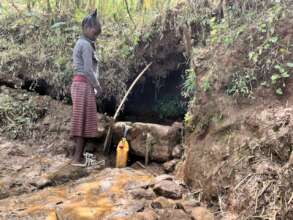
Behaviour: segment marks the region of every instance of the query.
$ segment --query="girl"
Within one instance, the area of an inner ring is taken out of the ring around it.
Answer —
[[[98,80],[98,60],[95,51],[95,42],[98,36],[101,32],[101,25],[97,16],[97,9],[94,12],[83,19],[82,24],[82,31],[83,33],[76,43],[73,53],[73,57],[74,75],[71,87],[71,94],[73,105],[71,123],[71,136],[75,141],[75,150],[73,158],[74,165],[81,163],[84,147],[86,142],[86,138],[92,138],[97,136],[97,117],[96,96],[101,93],[101,87]]]

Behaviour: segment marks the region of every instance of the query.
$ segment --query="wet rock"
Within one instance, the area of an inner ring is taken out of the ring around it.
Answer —
[[[174,180],[174,176],[168,175],[169,174],[165,174],[163,175],[157,176],[154,180],[154,182],[155,184],[165,180],[173,181]]]
[[[131,220],[156,220],[158,219],[158,215],[151,209],[147,209],[142,212],[136,213],[136,214],[132,216]]]
[[[134,197],[132,198],[140,199],[145,198],[143,199],[151,200],[155,198],[156,196],[154,192],[150,189],[146,189],[140,188],[139,189],[135,189],[130,191],[130,194]]]
[[[149,184],[149,186],[153,187],[157,184],[165,180],[174,181],[174,176],[172,176],[168,174],[163,174],[159,176],[158,176],[152,180]]]
[[[171,158],[173,149],[180,141],[181,137],[180,128],[173,126],[167,126],[155,124],[145,123],[132,123],[119,122],[114,125],[113,131],[114,135],[114,139],[119,140],[123,134],[124,126],[128,125],[129,131],[127,137],[131,147],[131,149],[134,154],[142,157],[146,157],[146,152],[149,152],[149,159],[155,161],[162,162],[166,162]]]
[[[200,204],[200,202],[199,201],[191,200],[184,200],[182,201],[181,201],[177,203],[177,207],[179,207],[179,208],[184,210],[187,213],[191,213],[194,208],[199,206]]]
[[[151,206],[152,208],[157,209],[175,208],[176,207],[176,203],[173,200],[165,198],[166,197],[160,197],[156,198],[153,202],[152,200]]]
[[[41,177],[36,181],[31,183],[31,185],[32,185],[38,188],[38,189],[42,189],[48,186],[52,185],[52,180],[49,179],[45,177]]]
[[[174,171],[175,167],[178,162],[179,161],[175,159],[164,163],[163,166],[165,171],[169,173]]]
[[[92,175],[70,183],[65,184],[59,187],[51,187],[37,192],[25,194],[21,196],[8,198],[4,200],[0,200],[0,219],[10,220],[23,219],[55,219],[65,219],[76,220],[85,219],[89,220],[93,219],[106,219],[110,220],[119,219],[131,219],[130,217],[139,213],[145,212],[145,218],[150,211],[146,212],[146,207],[149,207],[150,202],[144,199],[133,198],[129,190],[129,182],[132,187],[137,186],[149,181],[153,178],[147,174],[140,171],[129,169],[104,169],[102,172],[92,173]],[[152,220],[151,213],[147,219]],[[1,192],[1,184],[0,189]]]
[[[140,162],[137,161],[131,165],[131,168],[138,170],[142,170],[146,171],[151,174],[155,176],[162,175],[166,173],[164,170],[164,169],[161,164],[154,162],[152,162],[146,166],[144,165]]]
[[[165,210],[160,210],[159,213],[159,219],[162,220],[192,220],[192,218],[182,210],[180,209],[163,209]]]
[[[176,145],[172,151],[172,157],[175,158],[180,159],[182,157],[184,149],[181,145]]]
[[[48,175],[48,179],[55,185],[59,185],[67,182],[71,180],[75,180],[80,178],[88,176],[89,174],[88,170],[81,167],[75,167],[70,165],[66,165],[55,172]]]
[[[181,186],[175,182],[166,180],[164,180],[160,182],[156,184],[155,183],[154,189],[153,189],[156,194],[160,196],[163,196],[167,198],[176,199],[180,199],[182,198],[182,194],[183,190]]]
[[[144,209],[146,202],[146,201],[142,199],[140,200],[133,201],[133,203],[129,205],[128,210],[129,208],[129,212],[133,213],[142,211]]]
[[[197,207],[192,210],[191,215],[194,220],[214,220],[215,218],[213,214],[207,209],[203,207]]]

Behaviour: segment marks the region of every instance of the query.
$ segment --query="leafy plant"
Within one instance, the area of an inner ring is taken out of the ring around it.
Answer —
[[[233,76],[231,81],[229,85],[228,84],[227,93],[229,95],[236,96],[249,97],[251,98],[253,94],[252,89],[252,84],[256,79],[257,78],[253,75],[248,73],[241,74],[243,73],[236,72]]]
[[[158,99],[155,105],[155,111],[158,112],[159,116],[161,119],[166,118],[170,118],[175,117],[179,115],[183,115],[186,111],[186,104],[182,99],[182,97],[178,96],[165,96]]]
[[[202,86],[204,92],[208,92],[210,89],[210,85],[209,78],[207,77],[205,78],[204,78]]]
[[[187,112],[184,116],[184,124],[187,128],[188,127],[192,125],[192,118],[193,118],[191,113],[189,112]]]
[[[290,77],[290,75],[287,69],[282,65],[277,64],[277,65],[274,66],[274,70],[275,69],[278,71],[272,75],[271,78],[272,84],[276,84],[280,81],[283,85],[284,88],[285,86],[285,84],[283,80],[285,80],[285,79]],[[283,91],[282,88],[277,88],[276,90],[276,94],[281,95],[283,95]]]
[[[0,94],[0,130],[5,133],[11,138],[23,137],[29,134],[33,125],[44,113],[44,109],[37,105],[32,98],[25,95],[20,99],[14,98],[6,94]]]
[[[187,98],[191,97],[194,93],[196,88],[196,75],[193,69],[187,69],[185,72],[185,77],[183,85],[182,92],[181,92],[183,97]]]

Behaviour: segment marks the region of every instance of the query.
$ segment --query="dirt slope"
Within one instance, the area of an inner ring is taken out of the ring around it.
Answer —
[[[274,50],[281,51],[281,48],[287,48],[285,54],[276,56],[279,64],[284,65],[292,61],[293,47],[292,49],[293,35],[292,31],[293,24],[292,13],[285,14],[284,18],[277,21],[274,27],[274,34],[279,40],[278,46],[274,46],[270,51],[262,52],[262,59],[255,62],[250,59],[250,55],[253,50],[263,43],[257,22],[249,25],[247,31],[241,33],[237,39],[224,47],[224,43],[209,47],[198,49],[192,61],[197,74],[197,91],[189,110],[190,119],[187,124],[187,141],[186,157],[184,169],[180,174],[184,176],[185,181],[197,191],[199,196],[218,212],[218,218],[229,219],[293,219],[293,213],[293,178],[292,149],[293,104],[292,97],[293,86],[291,78],[285,78],[279,83],[274,82],[274,75],[279,67],[275,65],[265,67],[265,62],[269,63]],[[247,71],[253,75],[253,80],[241,81],[241,74],[247,77]],[[204,89],[204,82],[208,79],[209,87]],[[289,75],[293,75],[293,70],[287,67]],[[278,94],[278,85],[282,90],[282,94]],[[248,39],[253,39],[249,44]]]

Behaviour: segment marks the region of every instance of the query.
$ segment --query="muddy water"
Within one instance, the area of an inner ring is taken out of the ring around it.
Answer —
[[[107,168],[99,173],[80,180],[73,184],[71,183],[62,186],[47,188],[37,192],[14,197],[10,197],[0,201],[0,215],[1,219],[39,219],[56,220],[62,219],[79,220],[102,219],[129,219],[131,215],[143,208],[145,204],[145,200],[137,200],[131,196],[129,192],[133,189],[138,188],[152,180],[152,177],[140,171],[136,171],[131,169],[115,169]]]

